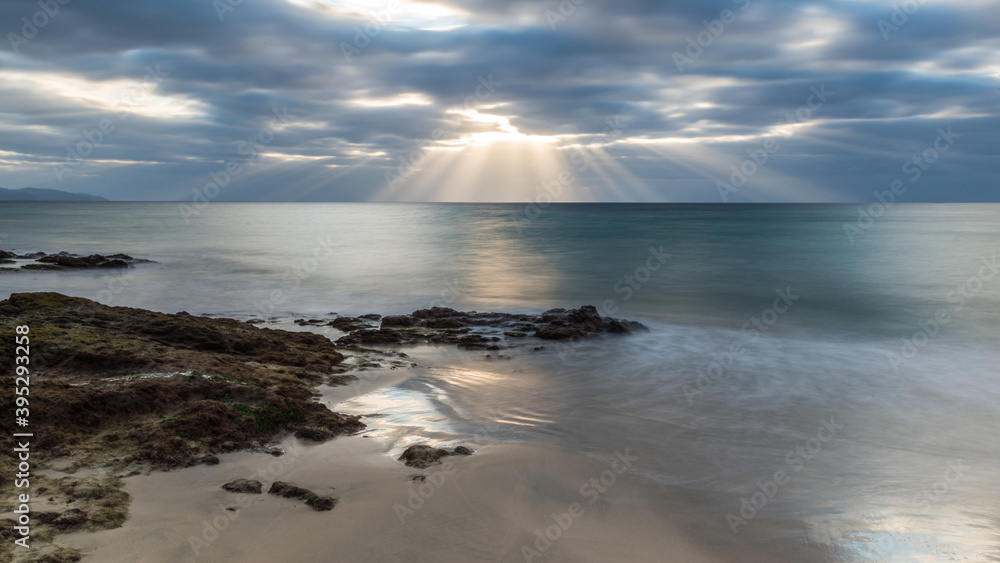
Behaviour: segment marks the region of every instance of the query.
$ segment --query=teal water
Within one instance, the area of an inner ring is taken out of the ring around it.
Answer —
[[[1000,276],[993,270],[1000,241],[1000,205],[897,205],[859,227],[857,205],[557,205],[527,211],[524,205],[404,204],[268,204],[212,203],[187,220],[176,204],[0,204],[0,249],[125,253],[159,262],[122,273],[2,273],[0,298],[13,292],[52,290],[109,303],[159,310],[284,318],[327,314],[398,313],[434,305],[481,310],[533,311],[590,304],[649,324],[650,333],[515,356],[510,362],[485,364],[474,356],[453,356],[454,369],[405,383],[393,393],[423,396],[448,416],[459,439],[489,427],[491,439],[539,441],[600,457],[626,447],[641,458],[637,470],[661,483],[693,491],[701,501],[676,508],[696,513],[732,533],[733,541],[810,541],[828,545],[832,560],[957,561],[1000,560],[1000,439]],[[774,492],[744,523],[732,524],[743,508],[759,492]],[[780,469],[791,477],[775,489],[767,483]]]

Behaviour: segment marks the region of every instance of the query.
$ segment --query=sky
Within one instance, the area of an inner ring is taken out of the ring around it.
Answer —
[[[216,201],[777,202],[867,202],[890,197],[899,202],[1000,202],[997,134],[1000,128],[1000,1],[620,0],[506,1],[493,0],[160,0],[5,0],[0,7],[0,186],[48,188],[99,195],[114,200]]]

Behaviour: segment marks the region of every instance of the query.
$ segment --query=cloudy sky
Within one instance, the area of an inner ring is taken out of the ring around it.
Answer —
[[[507,1],[489,0],[131,0],[6,0],[0,3],[0,186],[50,188],[90,193],[118,200],[462,201],[868,201],[895,186],[898,201],[999,201],[1000,1],[620,0]]]

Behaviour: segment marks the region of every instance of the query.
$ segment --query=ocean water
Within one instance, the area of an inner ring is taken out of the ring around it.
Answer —
[[[410,354],[435,369],[398,385],[336,406],[349,411],[403,413],[375,425],[405,427],[437,442],[533,441],[606,459],[627,450],[638,459],[634,469],[656,482],[692,493],[675,508],[705,521],[704,537],[750,543],[764,541],[814,542],[826,546],[830,561],[1000,561],[1000,277],[996,260],[1000,244],[1000,205],[895,205],[877,217],[859,217],[858,205],[769,205],[571,204],[528,209],[524,205],[434,204],[212,204],[187,217],[176,203],[57,204],[5,203],[0,205],[0,249],[122,253],[158,261],[123,272],[0,272],[0,299],[21,291],[58,291],[107,303],[173,312],[271,318],[277,326],[291,326],[290,319],[331,314],[400,313],[435,305],[467,310],[536,311],[589,304],[648,325],[651,331],[535,351],[530,344],[504,352],[510,359],[485,359],[482,353],[427,347]]]

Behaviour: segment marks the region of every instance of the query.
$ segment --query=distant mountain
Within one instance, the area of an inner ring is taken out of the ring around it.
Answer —
[[[26,187],[19,189],[10,189],[0,188],[0,201],[110,201],[105,198],[97,196],[81,193],[72,193],[59,190],[49,189],[42,189]]]

